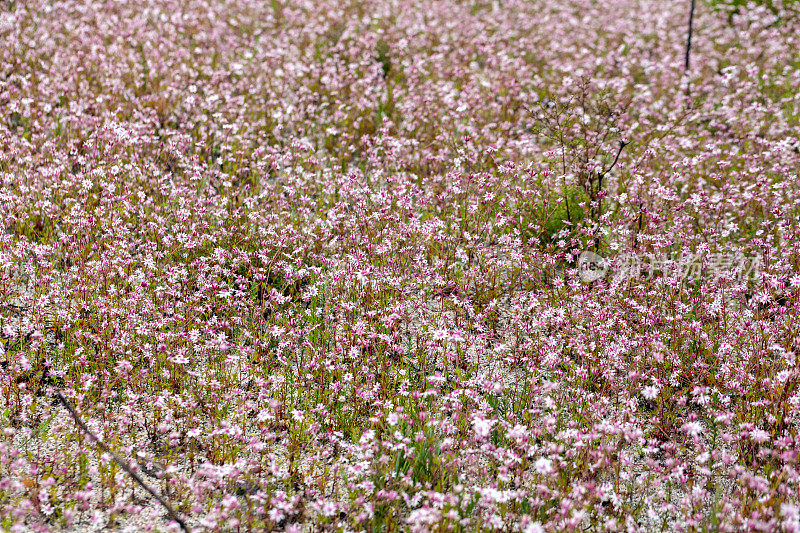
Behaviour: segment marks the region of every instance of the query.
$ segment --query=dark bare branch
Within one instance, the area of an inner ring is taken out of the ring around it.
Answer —
[[[605,176],[614,168],[617,163],[624,148],[626,146],[631,143],[628,141],[619,141],[619,148],[614,160],[610,166],[604,171],[598,174],[598,178],[603,179],[601,178]]]
[[[138,483],[141,487],[155,498],[167,511],[170,517],[181,526],[182,529],[188,533],[190,530],[185,522],[168,502],[153,489],[146,484],[136,472],[131,469],[129,465],[115,454],[87,427],[69,401],[65,398],[61,392],[56,391],[55,396],[64,406],[68,411],[78,426],[91,440],[97,444],[100,449],[109,454],[118,465]]]

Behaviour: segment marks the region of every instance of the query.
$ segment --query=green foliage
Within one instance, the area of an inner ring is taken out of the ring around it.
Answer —
[[[540,238],[544,244],[557,241],[562,230],[566,230],[570,233],[586,219],[586,212],[583,206],[587,200],[585,193],[582,189],[575,187],[567,189],[564,193],[563,198],[552,213],[545,221],[544,226],[545,230]]]
[[[387,78],[392,69],[392,63],[389,55],[390,49],[389,44],[385,40],[381,39],[376,43],[376,60],[381,64],[384,78]]]
[[[707,0],[707,2],[712,9],[719,10],[726,10],[733,14],[737,14],[751,6],[765,6],[775,14],[779,14],[781,6],[800,5],[799,0]]]

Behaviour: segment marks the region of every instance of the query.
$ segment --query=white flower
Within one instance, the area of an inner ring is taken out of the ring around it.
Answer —
[[[544,533],[544,530],[541,525],[540,522],[534,522],[530,524],[525,528],[524,533]]]
[[[524,439],[527,434],[527,430],[526,426],[522,425],[517,425],[506,433],[507,439],[520,440]]]
[[[390,426],[395,426],[398,422],[399,418],[397,414],[393,412],[388,415],[387,420],[387,421]]]
[[[765,431],[760,429],[756,429],[750,432],[750,437],[756,442],[761,444],[765,442],[770,439],[770,434]]]
[[[655,386],[647,386],[642,389],[642,395],[648,400],[652,400],[656,398],[660,392],[660,388]]]
[[[800,510],[796,505],[788,503],[781,504],[780,512],[783,519],[782,526],[783,524],[784,531],[795,533],[800,532]]]
[[[373,441],[375,437],[375,432],[372,430],[366,430],[362,435],[359,442],[362,445],[369,443]]]
[[[698,422],[688,422],[681,427],[688,435],[693,437],[699,435],[703,430],[702,425]]]
[[[190,361],[185,356],[180,354],[177,354],[173,356],[169,359],[175,364],[186,364]]]
[[[537,472],[543,475],[547,475],[553,471],[552,461],[546,458],[542,457],[535,462],[534,467]]]
[[[432,339],[436,341],[441,341],[445,340],[449,337],[448,332],[446,329],[437,329],[439,330],[434,330],[432,333]]]
[[[475,433],[478,437],[483,438],[487,437],[491,431],[493,421],[482,419],[474,419],[473,422],[473,428]]]
[[[320,509],[321,514],[327,517],[335,516],[336,508],[336,504],[332,502],[324,501]]]

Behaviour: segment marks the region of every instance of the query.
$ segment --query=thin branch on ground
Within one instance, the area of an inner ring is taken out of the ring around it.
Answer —
[[[69,412],[76,424],[91,440],[95,442],[102,451],[109,454],[116,463],[128,474],[146,491],[150,494],[165,508],[172,519],[179,524],[182,529],[188,533],[190,529],[174,508],[161,496],[153,489],[145,483],[137,473],[124,461],[113,452],[87,427],[74,408],[61,392],[56,391],[55,396],[64,406]]]

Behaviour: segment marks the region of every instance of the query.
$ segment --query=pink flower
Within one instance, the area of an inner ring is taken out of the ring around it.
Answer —
[[[752,440],[758,443],[761,444],[768,441],[771,438],[769,433],[763,430],[759,429],[755,429],[750,432],[750,436]]]
[[[474,431],[477,437],[481,439],[486,438],[490,434],[492,426],[494,423],[493,421],[480,418],[477,418],[472,421]]]
[[[651,400],[655,399],[658,395],[660,391],[660,387],[654,386],[647,386],[642,389],[642,394],[647,400]]]
[[[553,471],[552,462],[551,460],[543,457],[538,459],[534,464],[535,470],[540,474],[545,475],[549,474]]]

